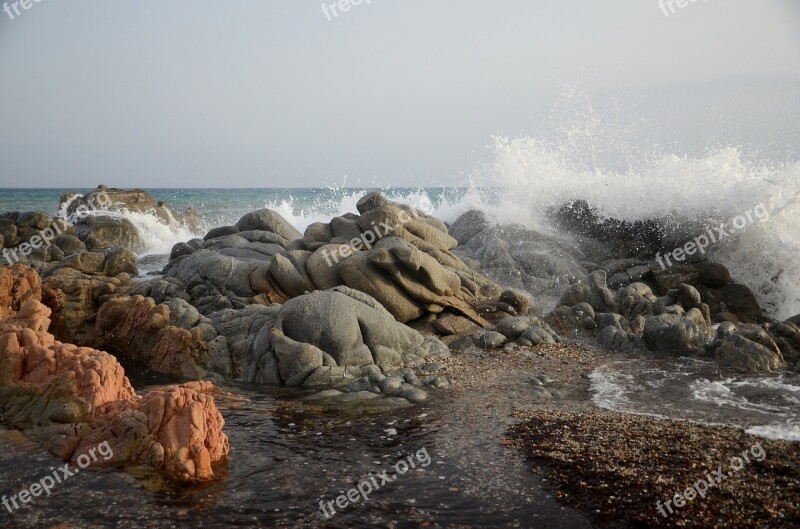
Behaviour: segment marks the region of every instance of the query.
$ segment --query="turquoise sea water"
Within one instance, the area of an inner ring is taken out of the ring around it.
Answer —
[[[165,201],[181,212],[190,207],[196,209],[209,228],[234,223],[247,212],[267,207],[277,208],[291,220],[303,225],[303,219],[318,216],[334,216],[344,213],[343,209],[355,212],[355,204],[360,197],[370,191],[380,191],[390,197],[413,202],[415,196],[427,198],[434,205],[442,202],[455,203],[465,194],[466,189],[451,188],[288,188],[238,189],[215,188],[195,189],[162,188],[164,189],[146,189],[159,200]],[[46,189],[0,189],[0,212],[15,211],[41,211],[52,215],[58,210],[59,199],[63,194],[73,192],[82,194],[91,190],[76,188]]]

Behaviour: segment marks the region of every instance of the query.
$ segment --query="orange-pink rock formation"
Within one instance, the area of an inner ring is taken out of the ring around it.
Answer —
[[[58,342],[48,333],[50,309],[41,303],[41,282],[31,269],[16,265],[0,269],[0,416],[5,423],[25,430],[41,440],[49,450],[66,460],[72,460],[107,441],[113,450],[113,457],[103,464],[145,463],[181,480],[205,480],[213,478],[212,464],[225,458],[229,452],[229,442],[222,430],[224,421],[209,393],[214,387],[206,382],[167,387],[150,392],[143,397],[137,396],[115,357],[102,351]]]

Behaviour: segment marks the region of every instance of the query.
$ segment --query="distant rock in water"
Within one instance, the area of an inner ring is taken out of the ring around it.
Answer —
[[[141,234],[130,218],[130,214],[148,215],[162,224],[176,229],[185,228],[194,233],[200,233],[203,223],[196,211],[190,207],[182,215],[165,202],[156,200],[151,194],[141,189],[125,190],[101,186],[84,195],[66,194],[61,197],[60,210],[65,212],[68,218],[74,222],[78,238],[82,240],[90,250],[103,250],[115,247],[121,247],[138,254],[145,250],[146,246]]]
[[[202,229],[202,221],[196,212],[190,208],[181,215],[166,203],[157,201],[153,196],[142,190],[120,190],[101,186],[83,196],[71,192],[61,197],[58,217],[39,212],[10,212],[0,213],[0,249],[2,253],[1,266],[22,263],[42,271],[47,265],[86,251],[101,252],[122,248],[138,255],[148,249],[142,233],[132,219],[132,214],[143,215],[137,219],[140,223],[155,222],[175,230],[182,230],[199,234]]]

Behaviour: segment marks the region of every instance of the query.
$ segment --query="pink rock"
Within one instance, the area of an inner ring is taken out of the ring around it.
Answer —
[[[213,479],[212,463],[223,460],[229,453],[229,441],[223,431],[224,421],[209,393],[214,386],[207,382],[166,387],[150,392],[143,397],[137,396],[117,359],[106,352],[59,342],[48,332],[51,310],[38,300],[41,296],[40,284],[28,271],[0,269],[0,286],[9,289],[0,293],[0,300],[8,300],[4,319],[0,319],[0,415],[7,424],[28,430],[54,453],[66,460],[75,460],[105,442],[113,449],[113,455],[96,463],[103,465],[142,463],[161,469],[176,479],[191,481]]]

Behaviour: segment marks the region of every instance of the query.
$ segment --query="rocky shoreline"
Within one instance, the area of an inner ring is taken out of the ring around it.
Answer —
[[[21,262],[0,269],[0,417],[4,425],[23,430],[60,458],[73,461],[91,446],[108,441],[116,453],[109,466],[146,465],[179,482],[213,481],[215,466],[224,465],[231,449],[213,393],[231,385],[303,390],[302,406],[321,406],[330,410],[403,409],[437,399],[462,399],[471,406],[450,405],[459,421],[474,415],[474,396],[493,384],[508,388],[508,395],[492,394],[496,429],[512,426],[506,418],[515,409],[529,421],[513,428],[520,447],[541,460],[542,439],[533,440],[532,430],[548,430],[547,441],[578,451],[598,451],[605,441],[591,437],[591,431],[607,431],[606,439],[615,439],[614,425],[624,424],[654,444],[686,428],[681,422],[659,425],[651,419],[622,417],[591,409],[586,376],[602,363],[626,356],[687,356],[710,359],[729,372],[753,374],[800,368],[800,318],[772,321],[746,286],[735,282],[723,265],[701,260],[661,268],[651,256],[692,236],[692,231],[668,231],[655,222],[633,225],[596,218],[586,204],[555,211],[554,222],[563,231],[544,234],[517,226],[495,226],[478,211],[468,212],[449,225],[411,206],[395,203],[374,192],[362,197],[355,212],[312,225],[301,234],[276,212],[267,209],[247,213],[234,225],[213,228],[203,236],[176,244],[162,273],[139,276],[137,256],[143,239],[122,213],[148,214],[169,226],[200,226],[193,210],[181,215],[143,191],[99,188],[84,196],[65,195],[61,204],[75,224],[34,212],[0,215],[3,252]],[[179,383],[137,396],[125,374],[124,365],[139,365]],[[708,429],[707,442],[721,452],[734,441],[724,430]],[[638,523],[643,515],[609,509],[609,517]],[[572,423],[587,435],[574,442],[563,437]],[[583,493],[579,483],[564,483],[577,498]],[[640,461],[620,459],[621,468],[636,469]],[[783,455],[793,450],[787,446],[769,445]],[[51,225],[61,222],[57,237]]]
[[[774,441],[748,435],[740,428],[713,426],[598,410],[592,403],[588,375],[596,368],[621,356],[579,342],[567,341],[563,344],[505,350],[475,350],[446,360],[456,393],[479,392],[488,385],[498,388],[505,397],[488,408],[495,417],[508,413],[508,436],[496,436],[496,444],[524,453],[529,470],[558,501],[574,508],[598,527],[695,527],[699,528],[750,527],[791,528],[800,524],[800,478],[796,470],[800,464],[800,447],[797,443]],[[695,498],[687,507],[667,509],[664,503],[722,466],[731,476],[718,487],[710,487],[705,498]],[[729,461],[758,444],[763,450],[762,462],[751,456],[740,471],[732,471]],[[486,409],[469,410],[466,406],[459,410],[459,420],[468,420],[474,414],[485,414]],[[666,517],[658,509],[657,501],[661,501]]]

